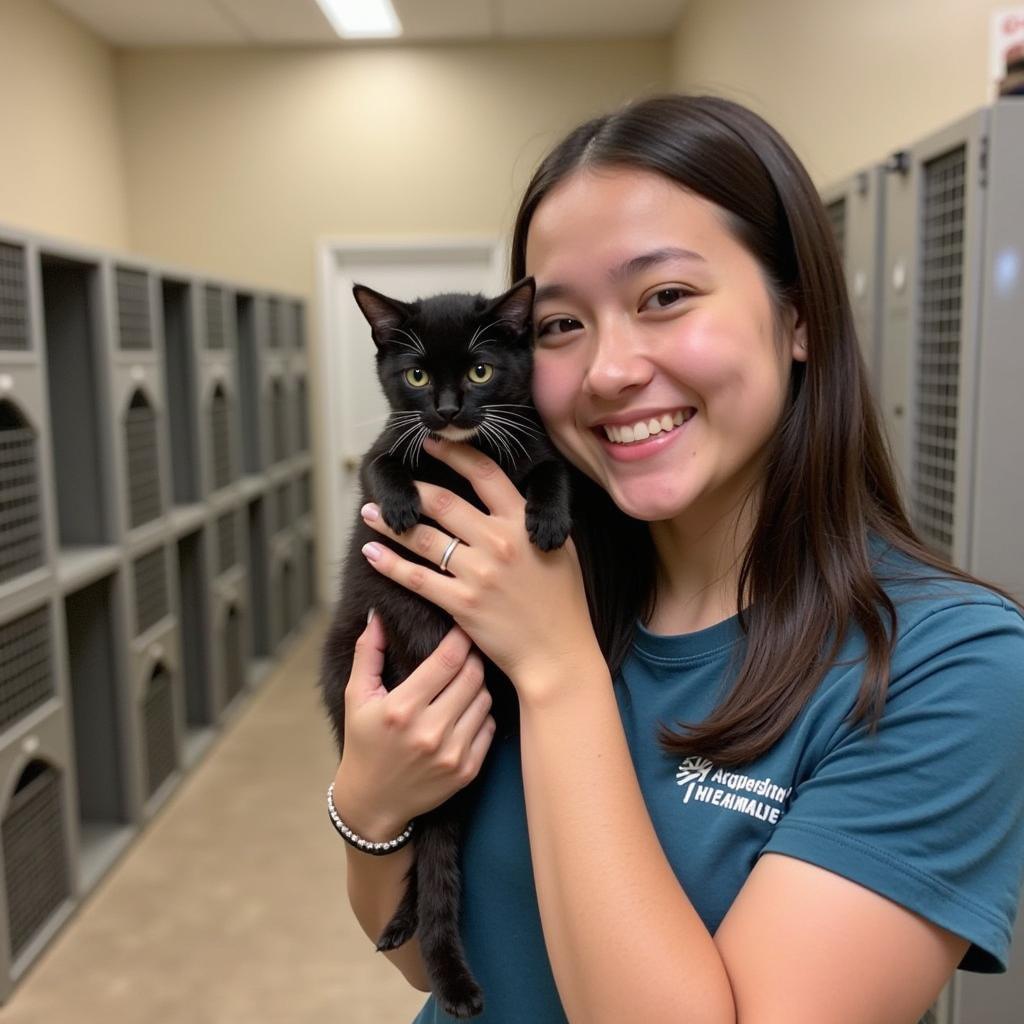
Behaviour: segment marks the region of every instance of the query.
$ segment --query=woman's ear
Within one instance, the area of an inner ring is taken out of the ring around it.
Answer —
[[[788,310],[788,316],[792,338],[792,358],[799,361],[806,361],[808,357],[806,323],[799,311],[791,305]]]
[[[806,326],[804,322],[800,321],[795,328],[793,334],[793,341],[792,354],[793,358],[799,361],[806,361],[808,357],[807,349]]]

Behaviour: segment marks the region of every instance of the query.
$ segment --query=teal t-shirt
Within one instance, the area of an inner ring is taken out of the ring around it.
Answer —
[[[657,723],[698,722],[710,713],[735,675],[727,670],[735,647],[746,643],[736,616],[690,635],[656,635],[642,628],[615,684],[624,728],[651,820],[674,873],[710,932],[715,932],[762,852],[775,852],[811,862],[871,889],[972,942],[959,969],[987,973],[1004,972],[1024,871],[1024,620],[1014,607],[989,590],[954,580],[908,584],[881,580],[900,616],[885,712],[875,736],[844,720],[854,705],[864,669],[864,636],[852,629],[838,660],[790,728],[768,752],[739,770],[722,770],[702,757],[670,758],[656,742]],[[484,992],[485,1008],[479,1024],[559,1024],[566,1021],[546,954],[532,871],[518,741],[493,742],[464,834],[461,928],[467,959]],[[454,1021],[429,998],[413,1024]],[[915,569],[910,560],[890,555],[884,566]]]

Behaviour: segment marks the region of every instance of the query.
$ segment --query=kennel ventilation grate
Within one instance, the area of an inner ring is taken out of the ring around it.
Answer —
[[[49,608],[43,606],[0,626],[0,730],[21,719],[31,710],[44,702],[55,693],[51,648],[51,628]]]
[[[952,558],[953,543],[962,289],[964,270],[964,238],[966,147],[962,145],[924,164],[924,189],[921,210],[921,276],[918,306],[920,328],[916,355],[915,394],[911,484],[911,503],[915,525],[929,544],[946,558]]]
[[[39,476],[36,435],[17,407],[9,400],[0,400],[0,583],[25,573],[44,563],[43,525],[40,507]]]
[[[206,348],[213,350],[222,350],[226,348],[226,338],[224,318],[224,293],[221,288],[213,286],[207,286],[205,290],[206,336]]]
[[[25,255],[23,247],[0,242],[0,349],[11,350],[26,350],[29,346],[28,313],[25,266]]]
[[[237,564],[236,523],[236,514],[232,511],[220,515],[217,520],[218,546],[218,572],[223,573]]]
[[[228,397],[222,385],[217,383],[212,395],[209,408],[213,489],[218,490],[228,485],[233,479],[230,430],[230,405]]]
[[[168,614],[169,607],[164,547],[159,547],[136,559],[133,564],[135,587],[136,611],[136,635],[141,634]]]
[[[163,513],[159,474],[157,420],[155,410],[141,390],[136,390],[133,395],[125,415],[124,428],[125,451],[127,466],[130,522],[132,529],[160,517]]]
[[[271,415],[272,462],[280,462],[288,456],[287,431],[287,397],[282,380],[275,377],[271,383],[270,409]]]
[[[12,960],[17,958],[44,924],[70,895],[70,877],[61,788],[61,774],[52,764],[34,759],[23,770],[3,820],[3,858],[7,903],[9,940]]]
[[[149,280],[146,272],[118,268],[116,273],[118,317],[120,346],[121,350],[149,350],[153,348],[150,314],[149,291]]]

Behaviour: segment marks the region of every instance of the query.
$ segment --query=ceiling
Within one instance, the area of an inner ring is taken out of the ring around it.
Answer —
[[[78,0],[50,0],[56,6],[116,47],[217,46],[368,45],[365,40],[340,40],[313,0]],[[403,27],[403,35],[386,43],[441,41],[487,41],[517,39],[593,39],[613,37],[658,37],[673,32],[687,0],[392,0]]]

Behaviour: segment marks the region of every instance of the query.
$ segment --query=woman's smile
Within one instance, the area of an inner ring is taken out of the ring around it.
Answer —
[[[594,429],[610,457],[625,462],[647,458],[660,453],[673,444],[685,431],[690,421],[696,414],[696,410],[690,408],[670,413],[634,420],[622,426],[606,423]]]

